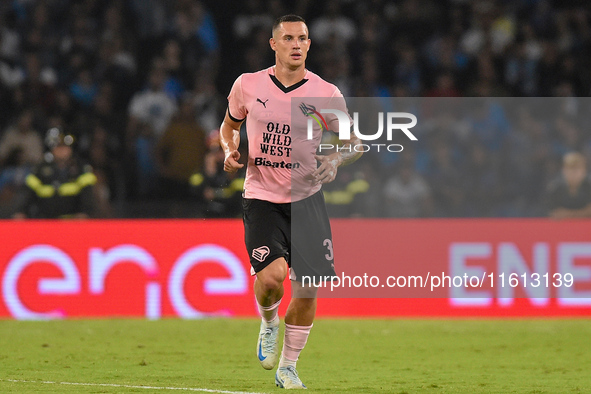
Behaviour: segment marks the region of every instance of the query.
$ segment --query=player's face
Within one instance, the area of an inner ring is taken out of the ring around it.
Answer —
[[[295,69],[304,65],[310,45],[311,41],[308,37],[308,30],[306,24],[302,22],[282,22],[274,32],[270,42],[271,47],[276,53],[277,61],[292,69]]]

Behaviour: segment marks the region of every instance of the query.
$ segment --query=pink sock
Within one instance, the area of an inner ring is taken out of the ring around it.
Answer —
[[[277,302],[270,306],[263,306],[259,304],[257,299],[257,305],[261,316],[265,322],[270,323],[277,319],[278,319],[278,308],[281,302],[281,300],[277,301]]]
[[[286,328],[282,354],[280,360],[279,367],[295,366],[301,352],[305,346],[311,329],[313,325],[307,326],[298,326],[289,324],[285,324]]]

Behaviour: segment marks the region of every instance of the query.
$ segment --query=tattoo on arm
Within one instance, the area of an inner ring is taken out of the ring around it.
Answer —
[[[358,152],[354,150],[355,146],[361,142],[357,137],[351,140],[344,143],[339,152],[341,157],[341,166],[349,165],[357,160],[362,156],[363,152]]]

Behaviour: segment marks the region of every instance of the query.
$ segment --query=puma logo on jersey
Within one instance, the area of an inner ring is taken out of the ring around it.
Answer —
[[[260,246],[262,247],[257,248],[252,251],[252,257],[260,262],[263,262],[268,255],[269,255],[270,251],[269,247],[265,246]]]
[[[263,102],[261,99],[257,98],[257,102],[260,102],[266,109],[266,102],[267,102],[270,100],[268,99]]]

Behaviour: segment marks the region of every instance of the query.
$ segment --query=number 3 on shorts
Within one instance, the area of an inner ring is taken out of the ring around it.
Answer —
[[[325,254],[325,258],[329,261],[332,261],[334,258],[333,251],[332,240],[330,239],[326,239],[323,241],[323,245],[327,247],[329,253]]]

